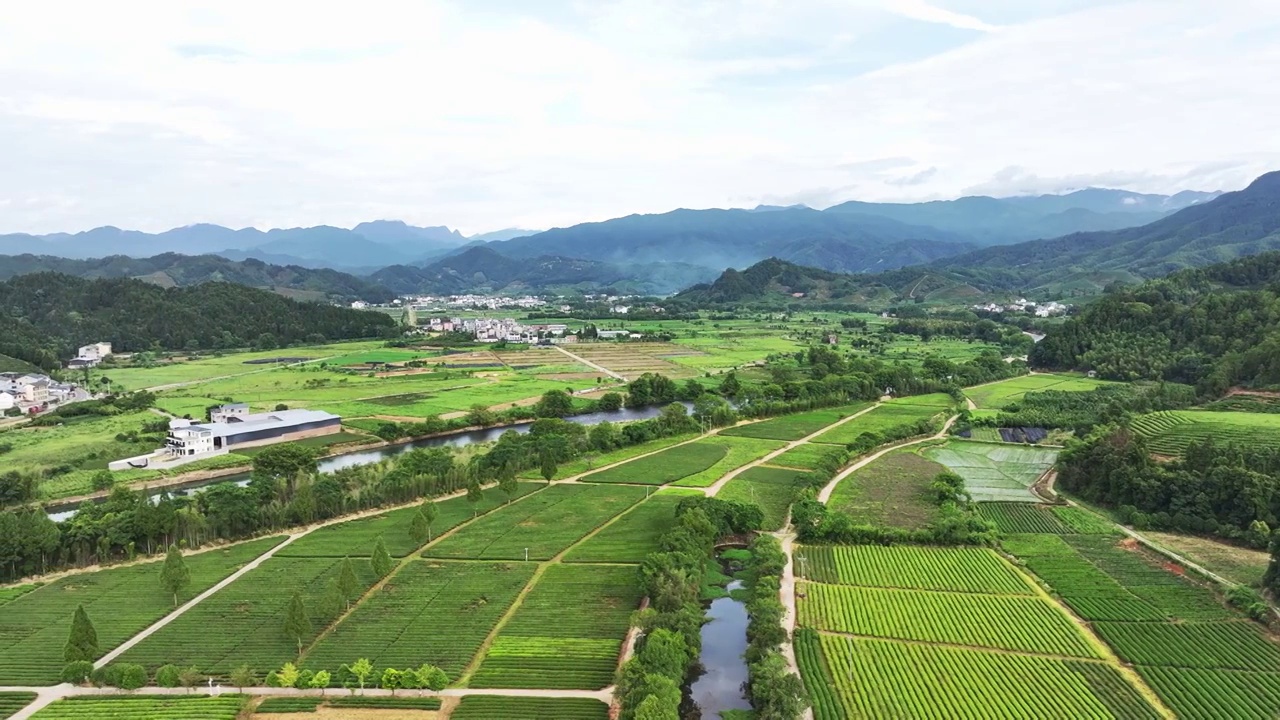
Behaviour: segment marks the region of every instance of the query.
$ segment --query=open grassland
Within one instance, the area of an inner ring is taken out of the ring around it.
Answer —
[[[477,652],[489,633],[532,577],[535,567],[532,563],[484,563],[413,560],[307,652],[303,662],[308,669],[338,671],[341,666],[361,657],[369,658],[376,667],[416,667],[425,662],[438,666],[455,681]]]
[[[990,648],[1061,656],[1093,658],[1100,654],[1069,618],[1051,603],[1038,597],[889,589],[803,583],[804,596],[798,602],[798,618],[801,625],[821,630],[854,635]]]
[[[764,521],[762,529],[771,531],[783,529],[789,510],[797,489],[797,480],[804,473],[787,469],[759,466],[748,469],[731,479],[719,490],[717,497],[724,500],[758,504],[764,512]]]
[[[1280,707],[1280,671],[1258,672],[1161,667],[1140,667],[1139,672],[1167,704],[1184,720],[1274,720]]]
[[[20,692],[6,692],[0,694],[0,718],[8,718],[35,700],[37,696],[36,693]]]
[[[273,557],[210,597],[126,652],[120,660],[142,664],[151,670],[165,664],[196,667],[203,673],[224,676],[243,664],[259,669],[275,668],[296,658],[299,649],[283,630],[286,608],[295,592],[301,594],[312,622],[312,632],[302,640],[305,648],[323,629],[324,616],[320,611],[321,599],[330,579],[338,576],[342,560],[330,558]],[[355,561],[361,591],[373,585],[376,579],[368,562]]]
[[[925,527],[937,517],[938,507],[930,495],[930,486],[936,476],[946,468],[906,449],[890,453],[857,470],[837,484],[828,503],[831,508],[850,514],[855,523],[885,527],[894,526],[910,529]]]
[[[591,689],[609,686],[615,672],[622,641],[627,631],[631,613],[640,605],[640,593],[635,566],[596,566],[551,564],[537,581],[509,621],[501,630],[469,684],[473,687],[508,688]]]
[[[704,488],[712,485],[730,471],[755,461],[784,446],[783,442],[751,438],[716,435],[694,444],[707,444],[725,447],[727,451],[723,458],[706,469],[684,476],[673,484],[682,487]]]
[[[1254,587],[1260,586],[1269,562],[1269,554],[1263,551],[1239,547],[1215,539],[1169,533],[1143,532],[1148,539],[1231,581]]]
[[[421,544],[412,538],[410,530],[414,517],[419,511],[419,506],[396,510],[373,516],[330,525],[315,530],[281,550],[279,556],[300,557],[370,557],[377,540],[380,536],[392,557],[405,557],[417,550]],[[463,496],[436,502],[437,518],[429,527],[433,538],[473,519],[477,513],[484,514],[507,504],[508,498],[496,486],[484,490],[482,500],[474,505]],[[520,482],[514,497],[518,498],[546,487],[544,483]]]
[[[727,444],[710,441],[700,441],[666,449],[653,455],[632,461],[588,475],[582,479],[586,482],[601,483],[622,483],[652,485],[664,485],[707,469],[724,459],[729,450]]]
[[[1148,447],[1155,452],[1168,455],[1180,455],[1193,442],[1203,442],[1211,439],[1220,446],[1233,443],[1244,446],[1253,445],[1280,446],[1280,414],[1182,410],[1157,412],[1140,417],[1133,422],[1132,429],[1146,438]]]
[[[649,553],[659,550],[660,537],[675,526],[675,511],[681,499],[703,495],[700,491],[675,488],[666,488],[655,492],[652,496],[622,515],[595,535],[569,550],[564,559],[565,562],[624,563],[641,563]]]
[[[817,720],[842,720],[846,718],[914,718],[984,720],[1040,720],[1044,718],[1157,720],[1160,716],[1115,669],[1100,663],[860,638],[800,634],[797,649],[802,669],[816,701],[814,710]],[[830,678],[830,686],[816,693],[812,690]]]
[[[808,578],[820,583],[910,589],[1001,594],[1032,595],[1032,589],[1023,576],[991,550],[983,548],[962,547],[878,546],[806,546],[795,553],[798,568]]]
[[[608,706],[596,700],[568,698],[535,698],[488,696],[468,696],[463,698],[449,716],[451,720],[606,720],[610,714]]]
[[[881,404],[871,411],[849,422],[830,430],[815,438],[813,442],[843,445],[852,443],[865,433],[873,433],[880,434],[887,430],[929,419],[935,417],[942,417],[947,411],[947,407],[930,404],[923,404],[908,402],[916,398],[905,398]],[[949,403],[951,397],[942,395]],[[921,396],[926,399],[936,396]]]
[[[842,419],[870,407],[870,402],[786,415],[726,429],[720,433],[723,435],[789,441],[798,440],[814,433]]]
[[[974,501],[1040,502],[1040,498],[1030,491],[1030,487],[1051,468],[1057,457],[1055,450],[1015,446],[1001,446],[952,440],[945,445],[924,450],[925,456],[964,478],[966,489]]]
[[[1084,392],[1109,383],[1087,378],[1062,375],[1044,374],[1038,374],[1019,377],[966,389],[964,394],[981,409],[998,409],[1019,401],[1026,393],[1047,390],[1070,392]]]
[[[19,685],[56,683],[63,664],[63,648],[68,636],[73,613],[78,605],[83,605],[97,632],[100,650],[105,654],[164,616],[173,609],[173,598],[160,584],[161,563],[143,563],[135,565],[67,576],[24,594],[0,608],[0,684]],[[191,584],[179,598],[180,602],[187,600],[215,584],[283,540],[278,536],[187,556],[186,562],[191,574]]]
[[[246,701],[246,696],[233,694],[216,696],[193,695],[189,696],[150,696],[146,695],[101,697],[86,696],[68,698],[54,702],[32,716],[37,720],[236,720]]]
[[[554,485],[525,499],[494,511],[430,547],[424,554],[429,557],[465,559],[524,559],[527,550],[529,560],[548,560],[560,553],[614,516],[642,500],[646,495],[646,488],[626,486],[583,485]]]
[[[600,454],[590,454],[559,465],[552,480],[560,480],[590,472],[595,469],[621,462],[643,455],[661,450],[696,437],[696,432],[657,439],[637,445],[628,446]],[[539,469],[531,469],[521,473],[520,478],[543,480]]]

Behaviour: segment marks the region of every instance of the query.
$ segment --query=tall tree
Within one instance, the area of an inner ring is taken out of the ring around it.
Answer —
[[[283,629],[286,636],[296,642],[299,655],[302,651],[303,640],[311,635],[312,625],[301,594],[295,593],[287,606]]]
[[[505,497],[508,504],[511,501],[518,492],[518,482],[514,472],[504,472],[499,481],[499,489]]]
[[[483,492],[478,481],[473,480],[467,485],[466,500],[472,506],[473,512],[473,517],[478,516],[478,505],[483,498]]]
[[[439,509],[434,499],[426,499],[420,508],[420,511],[426,522],[428,533],[428,541],[432,540],[431,533],[433,524],[438,519],[439,513]]]
[[[426,518],[420,508],[414,515],[410,525],[409,532],[411,540],[417,545],[420,546],[428,540],[430,532]]]
[[[177,545],[170,545],[161,571],[160,580],[162,585],[173,597],[174,607],[178,605],[179,594],[189,586],[191,581],[191,574],[183,556]]]
[[[73,615],[72,622],[67,642],[64,649],[64,662],[69,663],[80,661],[94,661],[100,654],[97,633],[82,605],[78,605]]]
[[[339,572],[338,581],[339,588],[347,608],[349,609],[352,601],[356,596],[359,591],[359,581],[356,572],[354,563],[350,557],[345,557]]]
[[[391,572],[392,566],[392,559],[384,542],[380,535],[376,540],[370,561],[372,570],[375,576],[380,579],[385,577]]]
[[[345,605],[345,599],[340,588],[338,578],[332,577],[326,584],[325,591],[321,598],[320,613],[326,618],[333,618],[338,616],[342,611]]]

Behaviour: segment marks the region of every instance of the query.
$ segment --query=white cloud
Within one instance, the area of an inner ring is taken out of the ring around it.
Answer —
[[[346,225],[385,216],[476,231],[508,226],[547,227],[640,212],[797,199],[823,205],[850,199],[930,199],[979,190],[1026,193],[1096,180],[1144,191],[1236,188],[1280,159],[1272,118],[1280,114],[1280,90],[1269,76],[1280,63],[1280,4],[1220,0],[1209,15],[1198,0],[1055,0],[1043,3],[961,0],[624,0],[525,4],[498,0],[377,0],[319,12],[314,2],[179,2],[148,0],[111,4],[51,0],[7,7],[0,43],[0,232],[75,230],[103,224],[154,230],[201,221],[257,226]]]

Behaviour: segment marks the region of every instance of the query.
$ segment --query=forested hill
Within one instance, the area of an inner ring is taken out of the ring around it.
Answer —
[[[211,282],[188,287],[164,288],[134,279],[85,279],[57,273],[35,273],[0,282],[0,353],[50,369],[72,356],[78,346],[97,341],[111,342],[118,353],[159,348],[173,349],[210,349],[248,346],[271,347],[282,344],[358,338],[387,337],[396,333],[396,321],[387,315],[289,299],[271,292],[229,283]]]
[[[1192,206],[1148,225],[1116,231],[1082,233],[982,250],[938,261],[929,266],[935,270],[953,272],[979,284],[1010,289],[1099,289],[1116,280],[1132,282],[1157,277],[1185,268],[1202,266],[1270,250],[1280,250],[1280,171],[1261,176],[1242,191],[1226,193],[1206,203]]]
[[[188,255],[166,253],[147,258],[133,258],[121,255],[92,259],[75,259],[33,254],[0,256],[0,280],[36,272],[58,272],[85,278],[135,278],[165,287],[188,286],[211,281],[225,281],[274,291],[300,299],[362,300],[376,303],[388,302],[395,297],[394,293],[377,283],[335,270],[306,268],[295,265],[272,265],[256,259],[236,261],[215,255]]]
[[[1217,395],[1234,386],[1267,387],[1280,386],[1280,252],[1272,252],[1207,267],[1184,271],[1128,289],[1112,293],[1050,333],[1034,349],[1029,358],[1033,365],[1051,368],[1093,369],[1107,379],[1163,379],[1196,385],[1202,393]]]

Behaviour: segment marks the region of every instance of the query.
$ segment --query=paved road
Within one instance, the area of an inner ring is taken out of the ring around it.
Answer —
[[[585,359],[575,354],[570,352],[559,345],[553,345],[554,348],[577,362],[610,376],[625,383],[627,380],[624,376],[605,367]]]
[[[876,460],[888,453],[901,448],[933,440],[945,438],[951,427],[960,416],[956,415],[948,419],[941,430],[933,435],[903,442],[885,448],[854,463],[837,474],[818,494],[818,500],[826,505],[837,484],[854,472]]]

